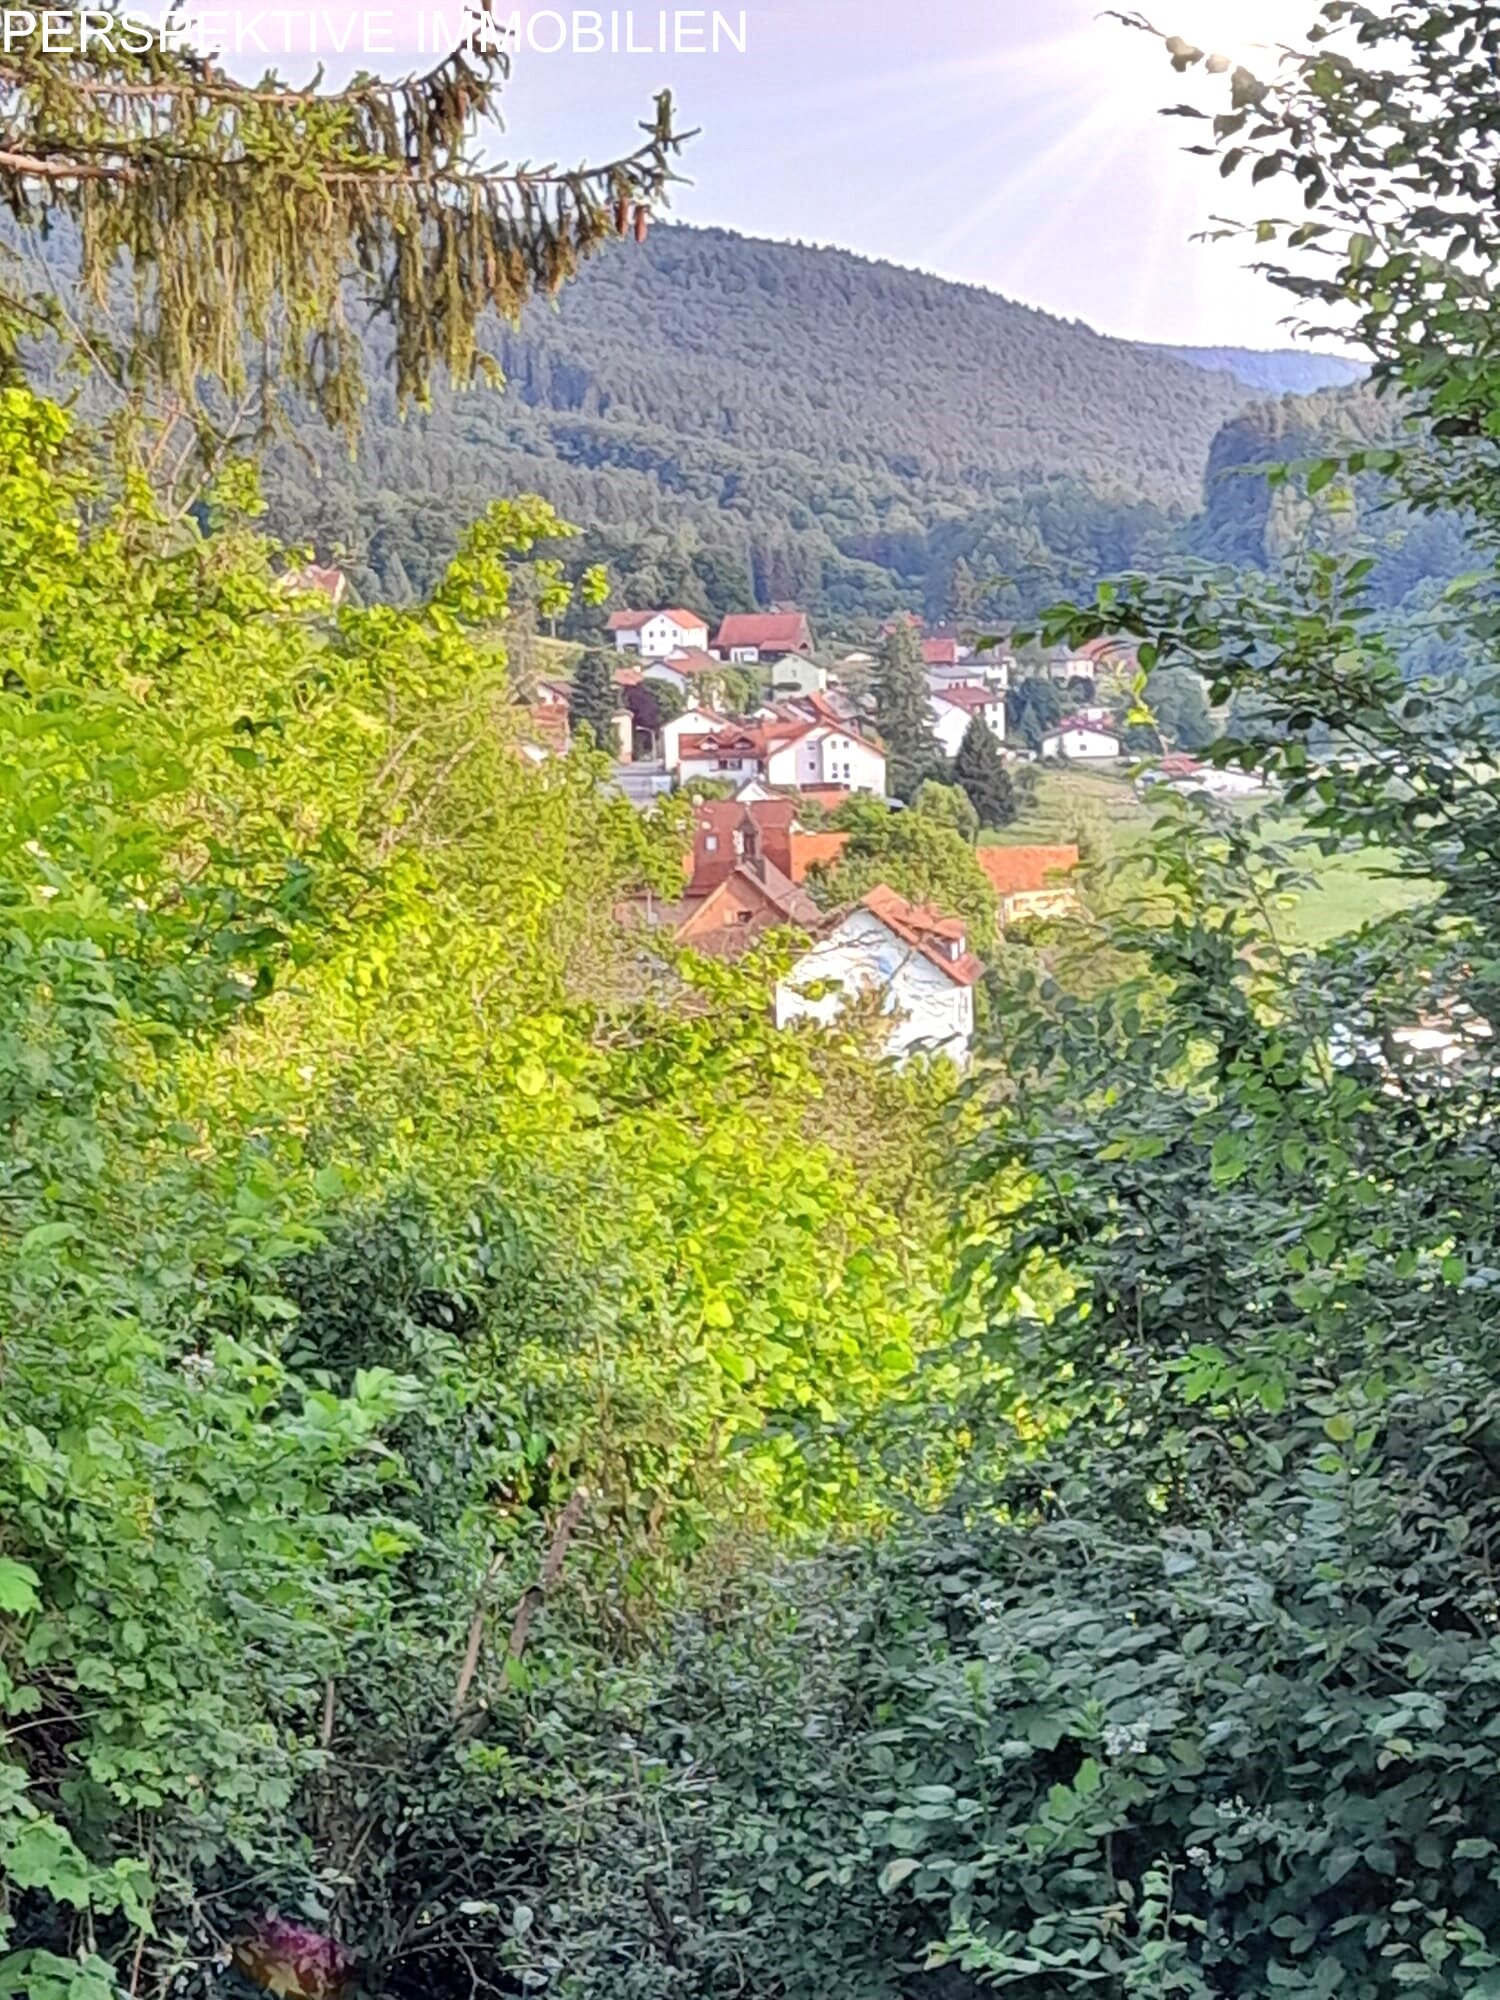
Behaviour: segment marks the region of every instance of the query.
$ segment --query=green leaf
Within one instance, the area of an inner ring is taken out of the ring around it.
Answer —
[[[879,1887],[882,1892],[889,1894],[903,1882],[924,1865],[921,1859],[910,1856],[901,1856],[889,1861],[880,1872]]]
[[[36,1571],[26,1564],[11,1558],[0,1557],[0,1611],[25,1616],[36,1610],[40,1603],[40,1579]]]

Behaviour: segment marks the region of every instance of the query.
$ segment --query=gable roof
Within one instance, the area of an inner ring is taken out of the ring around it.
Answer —
[[[651,663],[655,667],[665,667],[690,678],[696,676],[721,672],[724,664],[704,649],[680,649],[665,657]]]
[[[1075,844],[1053,846],[986,847],[976,850],[976,857],[997,893],[1003,896],[1040,891],[1054,885],[1049,878],[1078,869],[1080,862],[1080,848]]]
[[[330,604],[336,607],[342,602],[347,592],[347,579],[343,571],[335,566],[325,566],[311,563],[286,573],[281,580],[283,587],[294,594],[319,594],[326,598]]]
[[[784,925],[810,932],[822,925],[824,915],[808,894],[773,864],[763,859],[741,861],[704,895],[689,895],[662,913],[678,939],[709,955],[733,956],[746,949],[756,932]],[[747,925],[715,926],[703,923],[721,905],[732,901],[738,906],[747,893],[761,904],[761,916]]]
[[[985,968],[975,955],[965,950],[955,959],[945,947],[965,944],[967,934],[961,920],[943,915],[931,905],[914,905],[883,883],[870,891],[859,906],[867,910],[894,935],[942,971],[957,986],[972,987],[982,975]]]
[[[611,632],[640,630],[655,618],[666,618],[683,627],[706,630],[708,626],[707,618],[677,606],[653,610],[623,610],[610,614],[606,629]]]
[[[983,713],[986,709],[999,704],[1002,698],[993,690],[971,683],[957,683],[928,691],[932,700],[945,703],[973,715]]]
[[[793,879],[800,883],[805,881],[811,868],[817,865],[829,865],[837,862],[850,836],[846,832],[831,830],[806,831],[794,827],[791,839]]]
[[[1122,741],[1122,732],[1112,724],[1093,719],[1086,715],[1076,712],[1061,718],[1058,722],[1046,729],[1045,739],[1071,731],[1084,731]]]
[[[736,647],[794,651],[811,646],[811,632],[806,614],[799,612],[778,612],[763,614],[732,614],[725,617],[720,626],[715,643],[720,650]]]
[[[951,637],[938,637],[925,638],[920,644],[924,663],[928,665],[953,665],[959,663],[959,649],[957,640]]]

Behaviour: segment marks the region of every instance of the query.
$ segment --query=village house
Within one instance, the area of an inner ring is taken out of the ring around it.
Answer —
[[[774,798],[746,806],[735,800],[704,800],[695,816],[694,844],[684,896],[672,904],[647,902],[644,915],[653,928],[670,930],[675,941],[714,956],[733,958],[743,953],[766,930],[789,927],[811,932],[823,921],[817,905],[792,877],[796,815],[794,802]]]
[[[1103,761],[1117,759],[1125,754],[1123,739],[1113,727],[1086,714],[1076,713],[1062,718],[1042,739],[1041,752],[1042,757],[1076,761]]]
[[[763,661],[777,662],[793,655],[810,657],[814,649],[809,621],[803,612],[783,609],[771,613],[731,614],[722,621],[712,648],[720,658],[738,664],[754,664]]]
[[[679,778],[727,778],[740,782],[753,777],[780,790],[886,795],[886,762],[885,751],[848,725],[776,714],[746,723],[733,723],[712,732],[678,737]]]
[[[968,658],[969,649],[960,645],[955,637],[944,635],[935,635],[922,639],[921,648],[924,665],[930,668],[956,668]]]
[[[1012,662],[1008,656],[988,652],[973,654],[953,663],[927,664],[924,669],[926,684],[930,694],[942,693],[955,686],[979,685],[992,689],[1003,698],[1010,686]]]
[[[338,608],[346,599],[348,588],[347,577],[340,568],[311,563],[286,573],[281,580],[282,589],[293,595],[318,595],[324,598],[331,607]]]
[[[1026,919],[1048,918],[1073,914],[1079,906],[1075,890],[1068,878],[1080,867],[1080,850],[1076,844],[1050,846],[984,847],[976,851],[977,860],[996,891],[1002,927]]]
[[[707,621],[694,612],[676,606],[655,611],[623,610],[610,615],[607,627],[618,651],[636,653],[643,659],[662,659],[674,653],[708,649],[709,629]]]
[[[723,662],[700,648],[689,650],[677,650],[664,657],[651,659],[641,670],[643,679],[671,686],[686,700],[707,701],[718,697]]]
[[[679,772],[682,759],[681,747],[685,739],[711,737],[736,727],[729,720],[706,705],[694,703],[662,725],[657,737],[658,759],[667,771],[675,774]]]
[[[826,694],[829,684],[828,670],[798,653],[792,653],[779,658],[774,664],[771,677],[773,694],[782,695]]]
[[[970,683],[952,685],[929,694],[929,704],[933,719],[933,733],[942,751],[950,760],[956,756],[971,723],[976,717],[984,722],[998,743],[1004,740],[1006,728],[1006,707],[1004,695],[992,688]]]
[[[1197,793],[1220,798],[1247,798],[1265,795],[1271,788],[1265,774],[1259,771],[1208,765],[1185,753],[1169,753],[1162,756],[1154,766],[1142,772],[1137,781],[1137,791],[1143,795],[1158,785],[1186,794]]]
[[[899,1062],[918,1055],[942,1054],[962,1068],[969,1060],[974,1031],[974,989],[983,974],[983,965],[968,949],[964,923],[925,906],[916,906],[882,885],[825,928],[777,987],[774,1018],[780,1028],[804,1017],[827,1025],[848,1005],[870,998],[889,1019],[886,1052]]]

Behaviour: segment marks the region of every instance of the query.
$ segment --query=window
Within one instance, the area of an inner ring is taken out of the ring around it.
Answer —
[[[717,835],[710,834],[705,837],[704,847],[706,852],[711,853],[717,852],[719,843]]]

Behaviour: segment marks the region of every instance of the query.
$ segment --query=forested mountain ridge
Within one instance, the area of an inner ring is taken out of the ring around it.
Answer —
[[[1093,332],[986,292],[838,251],[743,238],[721,230],[669,227],[588,267],[554,308],[535,308],[492,343],[507,378],[506,394],[436,392],[431,409],[400,425],[390,395],[377,389],[355,464],[310,430],[272,465],[276,526],[329,552],[346,549],[364,588],[399,597],[425,586],[450,552],[454,525],[499,492],[530,489],[614,539],[657,536],[712,574],[715,601],[796,596],[824,612],[881,614],[903,602],[941,613],[929,536],[993,505],[1023,518],[1019,552],[1040,565],[1058,554],[1038,513],[1105,511],[1133,548],[1142,531],[1201,504],[1203,467],[1216,432],[1247,400],[1234,377]],[[1093,530],[1065,558],[1093,559]]]
[[[1235,347],[1204,347],[1153,345],[1142,351],[1168,355],[1209,371],[1227,374],[1253,392],[1274,395],[1307,395],[1321,390],[1348,387],[1362,380],[1367,370],[1352,360],[1302,349],[1261,350]]]

